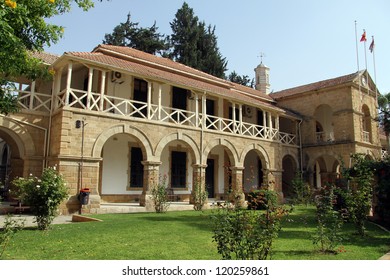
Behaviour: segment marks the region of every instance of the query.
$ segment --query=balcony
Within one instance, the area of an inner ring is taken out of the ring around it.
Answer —
[[[371,142],[370,139],[370,132],[366,131],[363,131],[363,142],[369,143]]]
[[[178,109],[165,106],[116,97],[98,93],[89,93],[86,91],[71,88],[69,91],[64,90],[60,91],[58,95],[54,96],[52,103],[52,95],[24,90],[15,90],[14,94],[19,95],[19,105],[21,109],[21,113],[26,112],[30,113],[33,112],[46,115],[50,114],[52,104],[54,105],[53,111],[58,110],[64,107],[81,109],[93,112],[112,114],[112,117],[120,116],[145,120],[153,122],[162,122],[170,125],[191,127],[195,129],[202,129],[211,132],[225,133],[277,142],[284,144],[297,146],[297,136],[291,133],[281,132],[276,128],[269,127],[241,121],[224,118],[192,111]]]
[[[116,97],[108,95],[95,93],[91,92],[90,94],[86,91],[71,88],[68,92],[64,89],[56,96],[54,104],[56,110],[65,107],[77,108],[102,113],[112,113],[114,118],[115,115],[152,121],[162,122],[173,125],[187,126],[197,129],[202,129],[214,132],[225,133],[257,138],[278,142],[288,145],[298,145],[296,135],[278,131],[278,129],[230,119],[205,114],[197,112],[168,107],[160,104],[155,104]]]

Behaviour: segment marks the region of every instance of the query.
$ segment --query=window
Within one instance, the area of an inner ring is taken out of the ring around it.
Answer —
[[[235,108],[235,121],[238,121],[239,119],[239,108]],[[231,107],[229,107],[229,119],[233,120],[233,108]]]
[[[144,107],[139,111],[141,112],[136,112],[133,116],[141,118],[145,118],[147,114],[147,109],[145,106],[147,99],[148,85],[146,81],[138,79],[134,79],[134,83],[133,96],[134,101],[139,101],[134,104],[134,106],[138,109],[142,107]]]
[[[261,126],[265,126],[264,121],[264,115],[262,110],[257,110],[257,124]]]
[[[143,187],[143,183],[144,171],[142,163],[141,163],[143,159],[142,152],[141,148],[133,147],[131,148],[130,163],[130,187],[135,188],[141,188]]]
[[[186,169],[187,165],[186,163],[187,159],[187,155],[186,152],[184,152],[172,151],[171,156],[171,187],[174,188],[185,188],[186,186]]]
[[[210,129],[216,129],[216,125],[210,126],[212,122],[213,122],[217,119],[213,116],[215,116],[215,102],[214,100],[206,99],[206,113],[208,116],[208,118],[206,120],[206,127]]]
[[[176,109],[185,110],[187,109],[187,96],[188,92],[186,89],[175,87],[173,87],[172,96],[172,107]],[[176,120],[181,122],[185,120],[185,115],[184,117],[181,113],[178,118]]]

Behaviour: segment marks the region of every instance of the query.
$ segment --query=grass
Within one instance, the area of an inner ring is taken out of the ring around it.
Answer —
[[[31,228],[18,232],[2,257],[6,259],[29,260],[98,260],[102,259],[123,260],[214,260],[221,259],[212,240],[212,227],[210,219],[211,211],[200,212],[190,211],[170,212],[163,214],[149,213],[93,215],[104,222],[77,223],[60,225],[53,225],[51,230],[44,232]],[[273,259],[278,260],[290,259],[295,260],[328,259],[332,260],[343,259],[368,260],[377,259],[390,250],[390,234],[372,223],[367,225],[368,235],[364,239],[355,235],[353,225],[347,224],[343,227],[343,240],[342,245],[346,252],[335,254],[320,254],[312,244],[311,237],[315,232],[316,226],[313,207],[297,207],[283,224],[283,228],[275,242]]]

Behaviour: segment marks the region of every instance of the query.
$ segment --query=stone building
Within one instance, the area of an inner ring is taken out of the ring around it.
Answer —
[[[341,161],[348,163],[350,153],[362,152],[371,157],[379,157],[381,152],[376,116],[375,86],[366,71],[270,94],[269,68],[261,63],[255,70],[256,89],[245,87],[207,74],[170,60],[125,47],[99,45],[91,52],[69,52],[57,57],[40,54],[43,61],[56,71],[52,81],[31,81],[21,78],[15,81],[17,95],[22,109],[19,113],[0,117],[0,137],[3,141],[1,179],[5,184],[15,176],[39,175],[44,167],[56,165],[67,181],[71,196],[63,207],[63,212],[76,212],[80,206],[77,196],[81,189],[86,187],[91,189],[90,201],[83,211],[98,213],[102,203],[135,202],[151,210],[149,191],[159,180],[165,180],[177,200],[191,203],[191,194],[196,183],[205,187],[211,200],[226,200],[231,192],[248,191],[259,188],[263,183],[273,182],[272,186],[283,200],[291,194],[291,181],[297,171],[303,171],[310,183],[318,187],[326,180],[337,178]]]

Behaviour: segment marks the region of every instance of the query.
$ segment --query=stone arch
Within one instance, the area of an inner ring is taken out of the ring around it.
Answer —
[[[224,146],[230,158],[232,166],[236,166],[240,163],[239,158],[238,152],[234,145],[229,141],[225,139],[221,138],[210,140],[204,149],[203,152],[202,164],[206,164],[207,162],[207,158],[210,152],[214,147],[219,146]]]
[[[0,118],[0,137],[4,140],[10,145],[11,149],[16,157],[31,156],[36,154],[35,150],[36,151],[33,139],[30,133],[21,125],[16,121],[4,118]]]
[[[129,134],[134,137],[138,139],[141,144],[142,142],[141,149],[144,154],[146,159],[149,160],[153,157],[152,146],[148,138],[143,132],[136,128],[122,124],[116,125],[102,132],[97,138],[93,146],[92,151],[92,156],[97,158],[101,157],[101,155],[104,145],[108,139],[112,136],[116,134]]]
[[[242,162],[244,161],[245,157],[251,150],[255,150],[258,155],[262,161],[263,169],[270,169],[270,161],[269,156],[266,150],[261,145],[253,143],[245,147],[241,154],[240,159],[241,163]]]
[[[315,110],[314,114],[315,124],[316,138],[318,142],[322,142],[333,141],[334,139],[333,115],[333,111],[331,106],[327,104],[320,104]]]
[[[365,104],[363,104],[362,107],[362,114],[363,112],[362,119],[363,141],[366,142],[372,142],[372,134],[371,117],[371,113],[369,107]]]
[[[189,135],[178,132],[179,133],[173,133],[161,139],[157,145],[156,150],[155,148],[154,156],[159,159],[162,152],[166,145],[171,142],[177,140],[181,141],[185,143],[190,147],[191,147],[191,152],[195,159],[195,163],[198,164],[200,163],[200,150],[195,140],[191,137]]]

